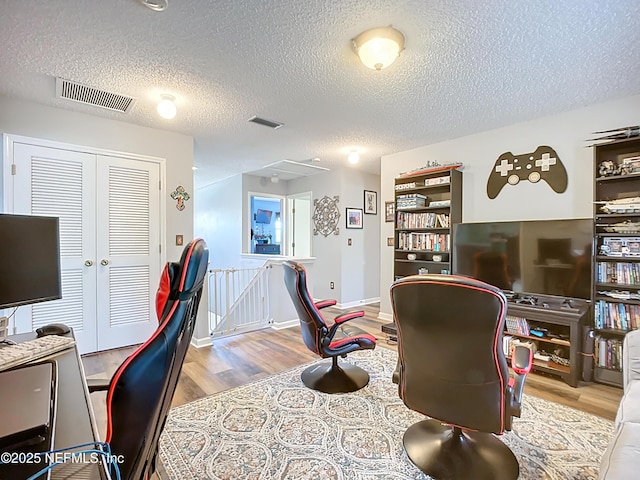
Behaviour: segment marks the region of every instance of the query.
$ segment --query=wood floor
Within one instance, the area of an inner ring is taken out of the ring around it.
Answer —
[[[173,407],[225,390],[245,384],[317,359],[304,345],[301,339],[299,326],[282,330],[267,329],[214,340],[212,346],[198,349],[191,347],[187,355],[173,402]],[[530,374],[525,382],[525,393],[563,404],[613,420],[622,394],[622,389],[598,384],[586,384],[578,388],[571,387],[555,377]],[[83,362],[87,377],[110,377],[120,364],[134,349],[126,348],[84,356]],[[386,322],[377,319],[378,309],[377,305],[365,307],[366,316],[351,322],[377,337],[379,348],[396,349],[396,344],[388,342],[387,337],[379,328]],[[92,393],[92,401],[102,439],[104,435],[105,418],[104,393]],[[328,318],[344,312],[331,308],[322,310]]]

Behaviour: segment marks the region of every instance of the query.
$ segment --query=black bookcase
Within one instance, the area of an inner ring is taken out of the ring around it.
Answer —
[[[592,296],[595,337],[594,368],[594,381],[622,387],[621,363],[622,359],[622,342],[627,332],[640,327],[640,297],[638,293],[640,286],[640,202],[632,200],[640,195],[640,137],[594,146],[594,212],[593,279]]]
[[[462,172],[456,169],[450,169],[395,178],[395,198],[396,210],[395,214],[394,263],[394,279],[420,273],[451,273],[452,257],[451,249],[453,224],[461,222],[462,212]]]

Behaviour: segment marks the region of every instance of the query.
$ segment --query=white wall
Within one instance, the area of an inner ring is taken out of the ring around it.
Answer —
[[[319,174],[290,181],[288,194],[292,194],[311,191],[313,201],[326,195],[330,197],[339,196],[339,206],[340,218],[338,224],[339,234],[326,236],[320,234],[312,236],[312,256],[316,258],[314,269],[314,297],[319,298],[334,298],[342,308],[378,301],[379,289],[380,223],[383,213],[380,207],[380,177],[348,168],[342,168]],[[345,209],[349,207],[356,208],[364,208],[364,190],[378,191],[378,215],[363,215],[363,229],[346,229]],[[335,288],[330,290],[330,282],[334,283]],[[348,245],[349,237],[352,241],[352,246]],[[312,202],[312,214],[315,207]]]
[[[592,132],[638,124],[640,108],[640,95],[637,95],[560,114],[419,148],[381,157],[381,202],[394,199],[394,179],[399,173],[423,166],[430,160],[442,163],[463,161],[463,201],[462,222],[576,218],[590,218],[592,214],[593,166],[592,149],[587,148],[587,139],[592,138]],[[548,145],[554,148],[567,171],[569,184],[563,194],[555,193],[543,180],[535,184],[524,181],[515,186],[506,185],[495,199],[489,199],[486,193],[487,179],[498,156],[507,151],[517,154],[532,152],[540,145]],[[393,279],[393,248],[386,245],[385,237],[393,237],[393,223],[383,222],[381,230],[382,240],[380,250],[381,265],[380,278],[381,317],[391,319],[391,311],[388,291]]]
[[[0,132],[31,137],[76,145],[158,157],[166,159],[166,232],[167,260],[179,260],[183,247],[175,246],[175,234],[183,234],[185,243],[193,238],[193,137],[166,131],[148,128],[76,112],[59,109],[11,98],[0,96]],[[192,197],[186,204],[184,211],[177,211],[176,201],[170,198],[170,194],[180,184]],[[4,195],[0,181],[0,199]]]
[[[195,231],[197,236],[204,238],[209,246],[211,268],[217,268],[224,269],[234,267],[238,267],[241,253],[243,224],[242,213],[242,179],[239,175],[230,178],[222,182],[218,182],[198,190],[195,211]]]

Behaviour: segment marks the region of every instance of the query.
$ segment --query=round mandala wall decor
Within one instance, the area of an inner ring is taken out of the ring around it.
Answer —
[[[323,198],[314,200],[314,215],[313,213],[314,228],[313,232],[315,236],[320,233],[326,237],[331,234],[339,235],[339,230],[338,223],[340,215],[338,206],[339,196],[335,196],[331,198],[325,195]]]

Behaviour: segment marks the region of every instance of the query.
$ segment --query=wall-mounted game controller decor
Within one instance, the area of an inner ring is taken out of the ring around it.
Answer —
[[[568,181],[566,170],[555,150],[548,146],[539,146],[534,152],[530,153],[515,155],[510,152],[505,152],[498,157],[487,181],[487,194],[490,199],[495,199],[505,185],[516,185],[522,180],[527,180],[532,183],[536,183],[543,179],[556,193],[562,193],[566,190]]]

